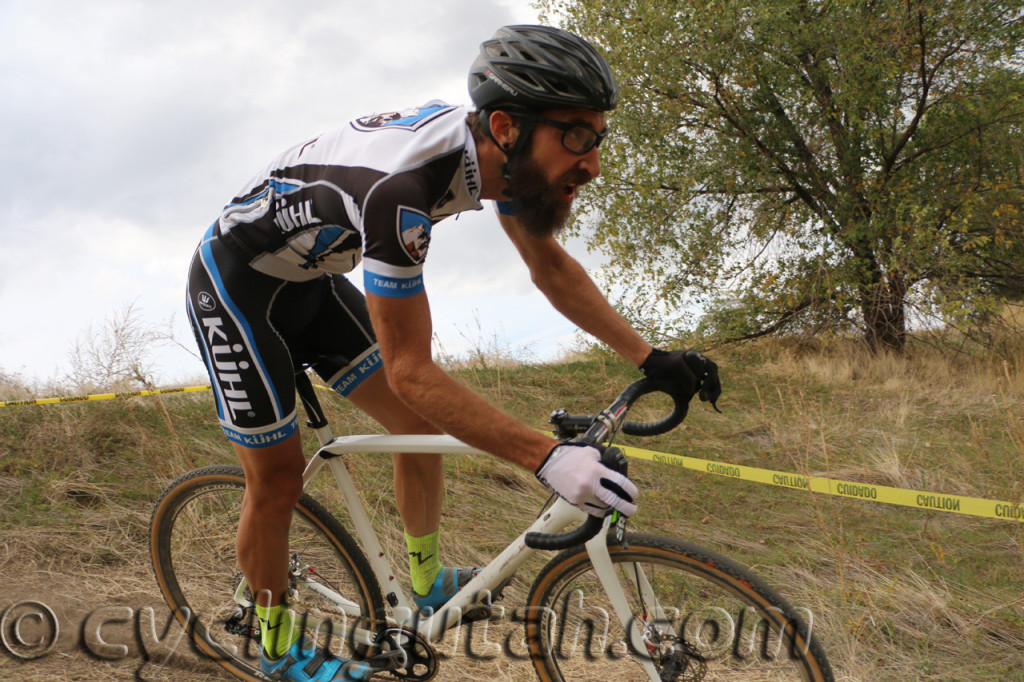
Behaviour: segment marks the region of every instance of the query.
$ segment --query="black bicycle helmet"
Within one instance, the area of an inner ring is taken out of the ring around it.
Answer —
[[[481,44],[480,53],[470,69],[469,90],[473,102],[481,111],[507,108],[534,111],[549,109],[587,109],[608,112],[616,107],[619,87],[607,62],[590,43],[576,35],[558,28],[536,25],[517,25],[500,28],[491,39]]]

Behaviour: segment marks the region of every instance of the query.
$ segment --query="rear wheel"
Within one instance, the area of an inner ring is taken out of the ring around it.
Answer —
[[[652,680],[676,681],[719,680],[833,680],[832,670],[810,626],[810,614],[796,611],[777,592],[736,562],[687,542],[643,534],[627,534],[625,544],[608,546],[615,572],[626,594],[631,614],[630,627],[644,644],[636,647],[600,584],[585,547],[579,546],[560,553],[540,572],[531,590],[525,617],[529,650],[537,675],[544,681],[603,679],[621,681]]]
[[[258,623],[251,607],[239,606],[236,595],[244,579],[236,561],[235,539],[245,482],[241,466],[213,466],[190,472],[171,484],[157,503],[151,521],[151,557],[159,588],[178,621],[187,629],[198,651],[245,680],[265,679],[258,672]],[[294,509],[290,532],[290,602],[300,617],[307,616],[307,634],[344,658],[363,657],[369,648],[337,635],[353,625],[372,631],[383,628],[384,605],[379,585],[362,551],[343,527],[316,501],[304,494]]]

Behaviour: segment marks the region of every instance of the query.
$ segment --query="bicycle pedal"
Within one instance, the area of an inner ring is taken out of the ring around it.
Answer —
[[[481,621],[486,620],[490,620],[492,616],[492,608],[488,605],[471,606],[461,617],[461,624]]]
[[[501,601],[504,597],[504,589],[509,586],[514,575],[507,578],[490,592],[486,602],[475,604],[467,608],[466,612],[462,616],[462,623],[466,623],[492,619],[492,606],[494,602]]]

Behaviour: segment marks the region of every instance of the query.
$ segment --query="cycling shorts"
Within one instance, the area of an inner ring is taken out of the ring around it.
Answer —
[[[188,276],[187,305],[189,318],[212,383],[220,421],[227,438],[249,448],[267,447],[284,440],[297,431],[295,369],[308,365],[337,392],[346,396],[382,365],[363,295],[342,275],[332,274],[308,281],[292,282],[263,274],[249,266],[245,258],[219,237],[216,225],[209,230],[194,255]]]

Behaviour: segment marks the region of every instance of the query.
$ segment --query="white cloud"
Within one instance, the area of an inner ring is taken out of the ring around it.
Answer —
[[[176,0],[170,3],[147,0],[9,0],[0,6],[0,247],[0,368],[40,379],[60,374],[75,337],[133,302],[146,321],[156,325],[175,316],[178,338],[191,345],[182,305],[185,276],[194,245],[221,208],[257,169],[280,150],[357,115],[438,99],[466,103],[466,74],[479,44],[503,24],[537,21],[527,0],[391,0],[385,3],[342,3],[324,0]],[[488,210],[437,225],[426,272],[437,332],[451,353],[466,348],[466,332],[479,324],[520,345],[525,339],[547,355],[573,330],[532,287],[526,270]],[[157,349],[157,365],[164,380],[196,375],[202,368],[183,351]]]

